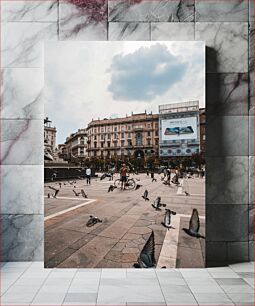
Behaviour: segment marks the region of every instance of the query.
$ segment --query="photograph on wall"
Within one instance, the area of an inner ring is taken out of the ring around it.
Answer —
[[[198,268],[205,267],[205,180],[206,176],[205,153],[205,123],[205,44],[201,41],[193,41],[127,42],[49,42],[45,43],[44,135],[44,268]]]

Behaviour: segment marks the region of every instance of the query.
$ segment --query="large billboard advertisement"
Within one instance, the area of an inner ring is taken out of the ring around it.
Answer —
[[[162,133],[162,140],[180,140],[184,139],[186,140],[193,139],[197,139],[197,117],[187,117],[185,118],[169,119],[161,121]]]

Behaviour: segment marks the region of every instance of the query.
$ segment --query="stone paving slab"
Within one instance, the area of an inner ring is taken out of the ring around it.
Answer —
[[[107,180],[92,179],[91,184],[87,186],[84,180],[78,180],[74,183],[75,187],[68,182],[63,182],[59,194],[59,199],[45,198],[46,217],[55,212],[63,214],[45,221],[45,265],[49,267],[63,267],[132,268],[152,231],[154,231],[155,241],[155,260],[159,260],[167,229],[160,225],[164,218],[165,210],[156,211],[151,205],[157,197],[161,196],[162,202],[179,215],[180,227],[187,226],[193,208],[197,208],[201,217],[201,231],[204,226],[205,205],[204,186],[204,179],[197,179],[187,180],[184,185],[190,190],[191,196],[177,195],[177,186],[171,185],[170,187],[163,184],[161,180],[161,175],[156,175],[157,182],[153,182],[145,173],[133,176],[136,183],[142,185],[139,190],[124,190],[116,189],[108,194],[108,186],[114,182]],[[179,230],[175,240],[178,244],[173,249],[178,258],[174,258],[173,251],[169,253],[165,250],[162,254],[165,263],[169,266],[189,267],[202,266],[204,253],[204,246],[195,238],[196,242],[190,237],[183,236],[183,232]],[[80,196],[74,197],[73,189],[79,192],[83,188],[90,198],[96,201],[80,208],[78,204],[87,200]],[[87,228],[86,223],[90,215],[99,217],[103,222]],[[150,201],[144,201],[142,196],[146,188],[149,192]],[[188,260],[189,254],[195,250],[198,260]],[[58,182],[52,182],[44,185],[58,188]],[[45,195],[49,188],[45,186]],[[69,208],[74,210],[64,211]]]

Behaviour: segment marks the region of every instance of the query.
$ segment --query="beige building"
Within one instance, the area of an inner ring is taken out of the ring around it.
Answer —
[[[70,160],[78,158],[82,159],[87,157],[87,134],[86,129],[79,129],[77,132],[70,134],[70,136],[66,138],[65,144],[66,145],[60,149],[62,149],[62,153],[68,161],[69,160]]]
[[[56,134],[57,132],[56,127],[51,127],[51,122],[49,121],[44,124],[44,144],[46,149],[52,152],[55,150],[56,144]]]
[[[97,157],[100,158],[106,158],[121,157],[122,159],[131,157],[143,159],[149,156],[153,156],[158,155],[158,115],[144,112],[145,113],[127,115],[123,118],[97,120],[93,120],[89,123],[87,128],[88,138],[88,154],[89,158]]]

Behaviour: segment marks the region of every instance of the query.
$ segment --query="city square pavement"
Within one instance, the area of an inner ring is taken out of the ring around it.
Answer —
[[[200,234],[205,235],[205,180],[201,178],[186,178],[180,181],[179,187],[172,184],[168,186],[163,184],[161,180],[162,175],[155,174],[157,181],[153,183],[146,173],[129,176],[135,180],[136,184],[143,185],[137,190],[122,190],[118,188],[108,194],[108,188],[120,175],[114,175],[114,180],[94,178],[91,181],[91,185],[87,186],[85,180],[78,180],[74,183],[62,180],[60,188],[57,181],[45,183],[45,267],[71,268],[132,268],[150,235],[153,229],[155,240],[155,257],[158,268],[165,267],[169,268],[196,267],[204,267],[204,240],[188,236],[181,228],[188,227],[193,208],[198,209],[200,220]],[[164,206],[160,211],[156,211],[151,205],[158,196],[161,196],[162,203],[166,203],[166,207],[176,212],[176,215],[172,216],[172,229],[168,230],[160,224],[164,218],[165,210]],[[87,227],[86,224],[91,214],[101,219],[103,223],[98,223],[92,227]],[[54,194],[54,190],[50,189],[49,186],[60,189],[56,198],[48,198],[48,193]],[[76,196],[73,190],[79,193],[82,188],[87,194],[89,198],[85,198],[80,195]],[[146,188],[149,192],[149,201],[145,201],[142,196]],[[185,196],[185,191],[190,194]]]

